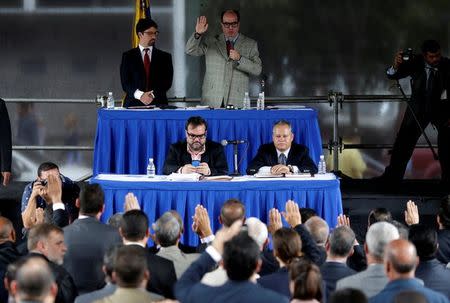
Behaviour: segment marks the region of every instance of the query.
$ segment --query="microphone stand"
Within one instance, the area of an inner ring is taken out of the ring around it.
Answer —
[[[408,98],[405,93],[398,79],[396,81],[397,86],[401,93],[403,97],[403,100],[407,103],[407,107],[410,111],[416,123],[427,143],[432,153],[435,160],[438,160],[439,158],[432,145],[431,142],[425,132],[425,131],[420,124],[420,123],[409,102]]]
[[[233,148],[234,166],[234,172],[230,175],[233,176],[241,176],[240,172],[239,174],[238,163],[238,143],[233,143]]]

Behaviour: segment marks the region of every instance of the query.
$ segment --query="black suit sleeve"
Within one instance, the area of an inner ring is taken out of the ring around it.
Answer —
[[[122,59],[120,67],[120,74],[122,86],[123,90],[128,94],[126,95],[133,97],[134,99],[134,93],[138,87],[137,86],[133,84],[133,78],[132,73],[133,75],[132,66],[132,59],[129,53],[127,52],[122,55]]]
[[[261,167],[266,166],[271,166],[268,152],[265,147],[265,145],[261,145],[256,155],[252,160],[248,166],[247,171],[247,175],[252,175],[258,172]]]
[[[4,100],[0,99],[0,172],[11,172],[12,145],[11,133],[11,129],[9,117],[6,105]]]
[[[212,148],[211,153],[211,159],[209,164],[210,172],[211,170],[211,175],[227,175],[228,173],[228,166],[226,158],[223,147],[222,146],[218,144],[215,148]]]
[[[180,167],[184,165],[185,164],[180,164],[179,159],[180,155],[180,151],[178,150],[177,145],[171,144],[173,145],[170,145],[168,154],[165,160],[163,170],[163,174],[168,175],[177,171]]]
[[[161,65],[158,69],[158,73],[154,75],[155,80],[152,79],[154,84],[156,84],[153,88],[155,97],[159,100],[167,100],[166,92],[171,88],[173,80],[173,69],[172,58],[170,54],[161,52],[161,57],[160,61]]]
[[[309,150],[307,147],[303,146],[298,158],[294,164],[292,165],[296,165],[300,171],[301,172],[305,170],[305,169],[312,173],[316,174],[318,170],[316,165],[309,155]],[[288,160],[288,164],[290,164],[289,162]]]
[[[203,253],[196,261],[192,263],[178,281],[175,286],[175,298],[181,302],[186,302],[189,294],[192,287],[199,282],[200,282],[204,274],[208,272],[215,266],[215,262],[208,253]]]
[[[45,222],[55,225],[62,228],[68,225],[69,225],[69,218],[68,211],[66,210],[60,209],[54,210],[52,209],[52,205],[47,205],[44,212],[45,220]]]

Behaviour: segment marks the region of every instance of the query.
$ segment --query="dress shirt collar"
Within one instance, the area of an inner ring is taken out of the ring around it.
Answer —
[[[231,37],[225,38],[225,41],[229,41],[233,43],[233,47],[239,37],[239,32],[235,37]]]
[[[139,44],[138,47],[139,47],[142,59],[143,59],[145,54],[144,49],[147,48],[149,49],[148,53],[150,60],[151,60],[153,48],[153,46],[144,47]]]
[[[288,150],[282,152],[280,151],[277,149],[276,148],[277,154],[277,160],[281,154],[282,153],[286,156],[286,160],[287,160],[290,150],[290,148],[286,149]]]
[[[142,247],[145,248],[145,247],[146,246],[141,243],[140,242],[128,241],[124,239],[124,245],[137,245]]]

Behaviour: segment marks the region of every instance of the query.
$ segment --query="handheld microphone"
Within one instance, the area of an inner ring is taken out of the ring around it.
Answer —
[[[221,140],[221,145],[224,146],[228,145],[229,144],[242,144],[248,142],[245,140],[228,140],[225,139]]]

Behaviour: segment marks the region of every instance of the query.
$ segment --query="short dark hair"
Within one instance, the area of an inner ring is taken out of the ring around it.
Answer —
[[[158,26],[157,24],[154,20],[146,18],[144,19],[140,19],[137,23],[135,29],[137,34],[146,30],[152,27],[156,28],[157,30]]]
[[[29,251],[33,250],[37,247],[37,243],[48,238],[51,232],[54,232],[62,234],[64,233],[63,229],[55,225],[48,223],[44,223],[33,226],[30,230],[29,229],[27,240],[27,247]]]
[[[141,210],[134,209],[127,212],[123,214],[120,227],[121,227],[121,231],[124,238],[130,241],[138,241],[144,239],[148,230],[149,226],[149,221],[147,215]]]
[[[441,48],[439,42],[435,40],[433,40],[429,39],[431,40],[426,40],[422,42],[421,49],[422,53],[425,54],[428,52],[430,53],[434,53],[438,52]]]
[[[434,228],[427,226],[423,224],[415,224],[410,226],[409,231],[409,240],[414,244],[416,248],[417,254],[421,260],[426,259],[432,258],[435,256],[438,246],[437,232]]]
[[[188,126],[190,125],[195,128],[199,126],[204,125],[205,126],[205,130],[207,130],[208,126],[206,120],[203,118],[199,116],[193,116],[189,118],[188,119],[185,124],[185,128],[186,132],[188,130]]]
[[[229,199],[222,205],[220,215],[221,220],[223,225],[227,227],[230,227],[235,221],[239,220],[243,220],[245,217],[245,207],[241,201],[237,199],[233,198]]]
[[[223,17],[227,12],[231,12],[235,14],[237,18],[237,22],[240,22],[240,12],[238,10],[234,9],[228,9],[221,12],[221,22],[223,22]]]
[[[442,224],[445,229],[450,229],[450,195],[448,195],[441,201],[439,210],[438,214],[440,223]]]
[[[375,208],[370,211],[368,217],[368,224],[371,225],[377,222],[385,221],[389,222],[392,221],[392,216],[390,212],[385,208]]]
[[[47,171],[54,169],[58,169],[59,171],[59,168],[55,163],[51,162],[44,162],[40,164],[37,170],[37,174],[40,178],[42,172]]]
[[[345,288],[343,289],[339,289],[332,293],[329,299],[328,303],[367,303],[368,299],[367,298],[363,292],[357,289],[349,288]]]
[[[87,184],[83,189],[80,194],[80,213],[87,215],[95,215],[101,211],[103,207],[104,203],[104,192],[99,184]]]
[[[322,284],[322,276],[319,267],[307,260],[303,259],[298,259],[289,264],[289,280],[294,283],[294,289],[292,295],[293,298],[301,300],[311,300],[315,299],[321,303],[323,295]]]
[[[352,250],[355,239],[355,235],[352,229],[347,226],[339,226],[332,231],[329,237],[330,253],[336,256],[346,257]]]
[[[223,261],[226,272],[229,279],[235,281],[243,281],[247,280],[252,276],[256,269],[258,261],[260,258],[260,249],[257,243],[245,232],[240,232],[240,233],[224,244]]]
[[[294,230],[290,228],[283,227],[275,232],[273,236],[273,247],[274,253],[283,263],[288,264],[293,260],[301,256],[302,252],[302,242],[300,237],[298,233]]]
[[[302,223],[304,223],[309,219],[314,216],[317,216],[317,212],[314,209],[310,208],[300,208],[300,214],[302,219]]]
[[[147,261],[147,255],[146,251],[143,247],[136,245],[125,245],[118,248],[114,260],[114,272],[116,273],[117,283],[120,287],[138,287],[143,280],[145,272],[148,268]]]

